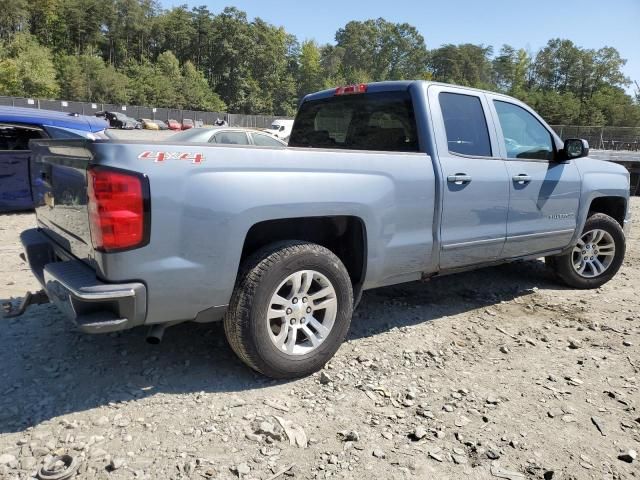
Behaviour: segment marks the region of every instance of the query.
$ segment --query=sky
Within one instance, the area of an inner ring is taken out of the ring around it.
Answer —
[[[534,0],[530,1],[512,0],[341,0],[325,0],[314,2],[299,0],[160,0],[165,9],[187,3],[190,7],[205,5],[215,14],[227,6],[234,6],[246,12],[250,20],[259,17],[277,26],[282,26],[300,40],[313,39],[322,44],[334,42],[335,32],[351,20],[362,20],[381,17],[393,22],[409,23],[417,28],[424,37],[428,49],[432,49],[448,43],[474,43],[494,46],[495,53],[505,42],[517,48],[524,48],[534,54],[552,38],[566,38],[585,48],[615,47],[627,61],[624,72],[632,80],[640,81],[640,0]]]

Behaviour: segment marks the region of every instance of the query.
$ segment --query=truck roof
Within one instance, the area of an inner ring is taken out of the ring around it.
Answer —
[[[90,132],[98,132],[106,129],[108,125],[106,121],[96,117],[91,116],[77,115],[66,112],[61,112],[31,108],[0,106],[0,122],[7,123],[15,123],[42,126],[52,126]]]
[[[392,91],[400,91],[408,89],[413,83],[421,83],[427,85],[438,85],[463,89],[468,91],[472,91],[492,94],[515,100],[513,97],[497,92],[479,89],[460,85],[424,80],[401,80],[399,81],[389,81],[365,83],[367,86],[367,93],[385,92]],[[332,88],[310,94],[304,97],[303,101],[317,100],[334,96],[336,89]]]

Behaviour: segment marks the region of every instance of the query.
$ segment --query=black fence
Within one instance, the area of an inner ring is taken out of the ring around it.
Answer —
[[[591,148],[595,149],[621,151],[640,151],[640,127],[613,127],[591,126],[559,125],[552,125],[557,134],[563,139],[570,138],[582,138],[587,140]]]
[[[101,111],[119,112],[136,119],[145,118],[163,120],[174,119],[181,122],[185,119],[200,120],[206,125],[211,125],[218,119],[226,119],[230,126],[258,128],[266,128],[276,119],[289,117],[258,115],[231,114],[224,112],[211,112],[130,105],[120,105],[99,103],[35,99],[16,97],[0,96],[0,106],[11,106],[51,110],[92,116]]]

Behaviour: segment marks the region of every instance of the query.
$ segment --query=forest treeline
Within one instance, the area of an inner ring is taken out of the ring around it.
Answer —
[[[379,19],[349,22],[335,33],[335,43],[325,44],[299,39],[285,30],[257,18],[250,21],[246,13],[231,6],[215,13],[206,7],[162,9],[156,0],[0,0],[0,95],[8,95],[257,114],[294,115],[299,99],[307,93],[342,84],[399,79],[430,79],[508,93],[529,103],[553,124],[640,126],[640,92],[626,93],[632,82],[622,72],[625,61],[615,48],[584,49],[567,39],[552,39],[536,53],[505,44],[496,50],[488,45],[450,44],[428,50],[424,37],[414,26]]]

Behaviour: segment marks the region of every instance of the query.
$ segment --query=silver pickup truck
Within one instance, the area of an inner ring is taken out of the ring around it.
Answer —
[[[612,278],[621,266],[625,252],[625,230],[629,224],[629,174],[616,164],[589,159],[587,142],[577,139],[561,140],[536,112],[513,98],[489,92],[422,81],[352,85],[309,95],[302,102],[286,149],[193,143],[153,143],[136,141],[32,140],[31,177],[39,227],[21,234],[28,261],[49,298],[86,333],[110,332],[146,325],[149,340],[158,342],[167,326],[186,321],[209,322],[223,319],[229,344],[246,364],[269,377],[284,378],[306,375],[322,367],[336,352],[348,331],[353,310],[364,290],[515,260],[544,257],[562,281],[575,288],[597,288]]]

